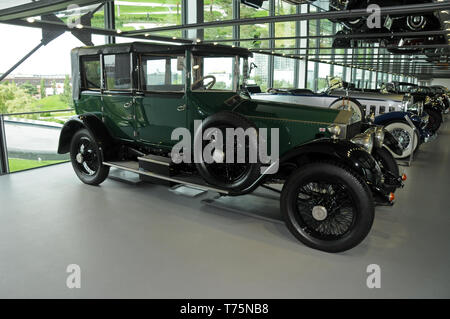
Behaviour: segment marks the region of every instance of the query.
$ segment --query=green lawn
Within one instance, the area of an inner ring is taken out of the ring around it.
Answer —
[[[48,96],[34,102],[32,106],[38,107],[40,111],[41,111],[61,110],[70,108],[67,104],[67,102],[63,101],[60,95],[51,95],[53,96]]]
[[[50,160],[44,161],[30,160],[22,159],[10,158],[9,160],[9,164],[10,172],[15,172],[27,169],[44,166],[57,163],[66,162],[63,160]]]

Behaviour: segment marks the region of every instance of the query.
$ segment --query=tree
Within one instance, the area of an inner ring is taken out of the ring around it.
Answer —
[[[67,103],[69,107],[72,107],[73,102],[72,99],[72,92],[71,88],[69,75],[66,75],[65,77],[64,84],[64,88],[62,96],[63,100]]]
[[[36,86],[32,84],[28,81],[26,82],[20,86],[21,88],[25,90],[28,94],[33,96],[38,94],[38,90]]]
[[[56,95],[57,93],[56,85],[56,81],[54,79],[52,82],[52,86],[51,84],[53,91],[53,95]]]
[[[33,104],[34,100],[23,88],[19,87],[14,83],[9,83],[0,85],[0,113],[10,113],[25,112],[34,111],[35,108]]]
[[[45,97],[46,97],[45,82],[46,81],[42,78],[41,77],[40,84],[40,93],[41,99]]]

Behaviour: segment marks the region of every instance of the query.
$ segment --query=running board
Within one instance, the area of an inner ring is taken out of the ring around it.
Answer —
[[[217,188],[210,186],[203,181],[200,177],[187,175],[184,176],[181,174],[177,176],[170,177],[162,175],[145,170],[139,168],[139,163],[136,161],[118,161],[116,162],[103,162],[103,166],[104,165],[136,173],[140,175],[143,175],[167,181],[175,183],[198,188],[207,191],[213,191],[222,194],[229,194],[229,191]]]

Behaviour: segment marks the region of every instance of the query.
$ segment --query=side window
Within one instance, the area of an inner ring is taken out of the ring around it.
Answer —
[[[81,62],[82,70],[81,68],[82,84],[83,89],[96,89],[96,90],[100,89],[101,77],[101,69],[99,56],[91,56],[87,57],[82,57]]]
[[[171,57],[167,58],[147,57],[143,57],[142,60],[144,82],[143,85],[145,91],[177,92],[182,92],[184,89],[185,77],[182,65],[184,64],[183,57]]]
[[[106,82],[106,90],[131,90],[130,64],[130,54],[118,54],[116,55],[104,55],[104,62]]]

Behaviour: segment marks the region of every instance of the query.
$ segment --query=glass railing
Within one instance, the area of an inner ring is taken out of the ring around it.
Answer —
[[[0,128],[4,134],[3,150],[4,158],[7,157],[6,173],[10,173],[69,161],[69,154],[57,154],[57,150],[60,132],[64,124],[69,118],[75,114],[73,109],[64,109],[58,110],[4,114],[0,114]]]

